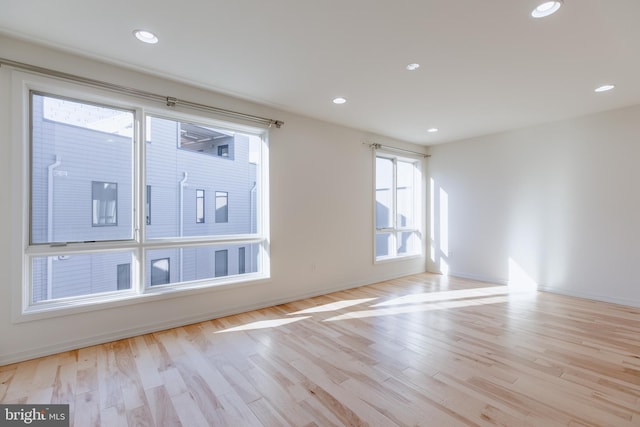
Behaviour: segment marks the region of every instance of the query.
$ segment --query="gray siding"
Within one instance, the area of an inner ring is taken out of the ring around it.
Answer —
[[[32,180],[32,239],[34,243],[119,240],[133,238],[133,190],[132,171],[133,145],[130,138],[42,119],[42,105],[34,104],[33,141],[46,141],[35,145],[32,156],[33,171]],[[174,121],[153,117],[151,121],[151,140],[145,143],[146,159],[146,185],[151,186],[150,224],[146,226],[147,239],[240,234],[256,232],[256,200],[252,190],[256,182],[257,166],[249,162],[249,137],[236,134],[229,143],[229,157],[220,157],[179,148],[180,125]],[[33,301],[113,291],[117,290],[117,264],[131,263],[132,253],[76,255],[65,257],[41,257],[33,260]],[[215,250],[229,250],[228,274],[232,275],[242,271],[238,264],[238,251],[241,246],[246,248],[245,274],[257,271],[257,245],[218,245],[194,248],[149,250],[146,255],[146,286],[150,285],[150,264],[153,259],[169,258],[171,283],[213,278],[215,270]],[[97,226],[92,225],[92,181],[117,183],[117,225]],[[228,223],[215,223],[215,191],[228,192]],[[196,189],[205,190],[205,223],[196,223]],[[57,158],[60,162],[53,175],[53,206],[48,206],[49,167]],[[50,240],[48,234],[48,209],[52,209],[53,236]],[[53,285],[51,295],[47,292],[47,282],[51,277]],[[187,177],[181,199],[180,188],[186,172]]]

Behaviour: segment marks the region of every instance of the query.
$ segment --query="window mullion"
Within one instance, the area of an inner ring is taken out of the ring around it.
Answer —
[[[144,243],[146,239],[146,227],[147,223],[146,218],[147,213],[146,208],[146,200],[147,196],[146,183],[146,160],[145,143],[148,130],[146,124],[146,116],[143,107],[136,109],[136,130],[134,140],[134,144],[135,150],[133,167],[136,183],[134,191],[134,212],[137,247],[133,259],[133,268],[131,273],[132,279],[132,290],[136,293],[141,295],[144,291],[144,285],[146,276],[144,247]]]
[[[392,255],[397,256],[398,230],[398,224],[397,219],[398,215],[397,198],[397,185],[398,181],[397,176],[397,158],[393,158],[392,162],[393,167],[392,170],[392,224],[393,232],[391,233],[392,237]]]

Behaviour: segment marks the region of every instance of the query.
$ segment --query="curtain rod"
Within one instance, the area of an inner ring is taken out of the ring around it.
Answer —
[[[426,158],[431,157],[431,155],[414,151],[395,147],[388,146],[376,143],[371,143],[373,144],[368,144],[371,148],[376,149],[383,149],[401,152],[409,153],[417,155],[419,155]],[[368,143],[363,143],[366,144]]]
[[[0,58],[0,66],[6,66],[75,82],[146,99],[165,103],[168,107],[174,107],[177,105],[184,106],[203,111],[212,112],[229,117],[242,119],[265,125],[269,127],[274,126],[279,129],[284,123],[283,121],[261,117],[229,110],[197,103],[178,99],[174,97],[161,95],[136,89],[89,78],[74,75],[41,67],[33,65],[10,60],[4,58]]]

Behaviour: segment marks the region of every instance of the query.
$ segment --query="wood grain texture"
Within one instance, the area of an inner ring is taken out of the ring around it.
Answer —
[[[0,367],[0,403],[70,403],[72,425],[81,426],[530,426],[640,426],[640,309],[545,293],[510,292],[507,287],[425,273],[246,313]]]

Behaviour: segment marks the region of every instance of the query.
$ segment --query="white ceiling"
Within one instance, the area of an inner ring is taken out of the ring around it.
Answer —
[[[541,0],[191,0],[173,1],[129,0],[92,1],[82,0],[0,0],[0,33],[51,45],[73,52],[146,71],[320,119],[408,141],[428,145],[512,129],[640,103],[640,0],[567,0],[558,13],[545,19],[531,19],[530,12]],[[161,40],[157,45],[143,45],[131,35],[136,27],[154,31]],[[612,92],[596,94],[594,88],[609,81],[617,85]],[[347,97],[348,103],[336,106],[330,101],[337,96]],[[406,71],[407,64],[416,62],[422,65],[417,71]],[[436,134],[426,132],[431,126],[441,129]]]

